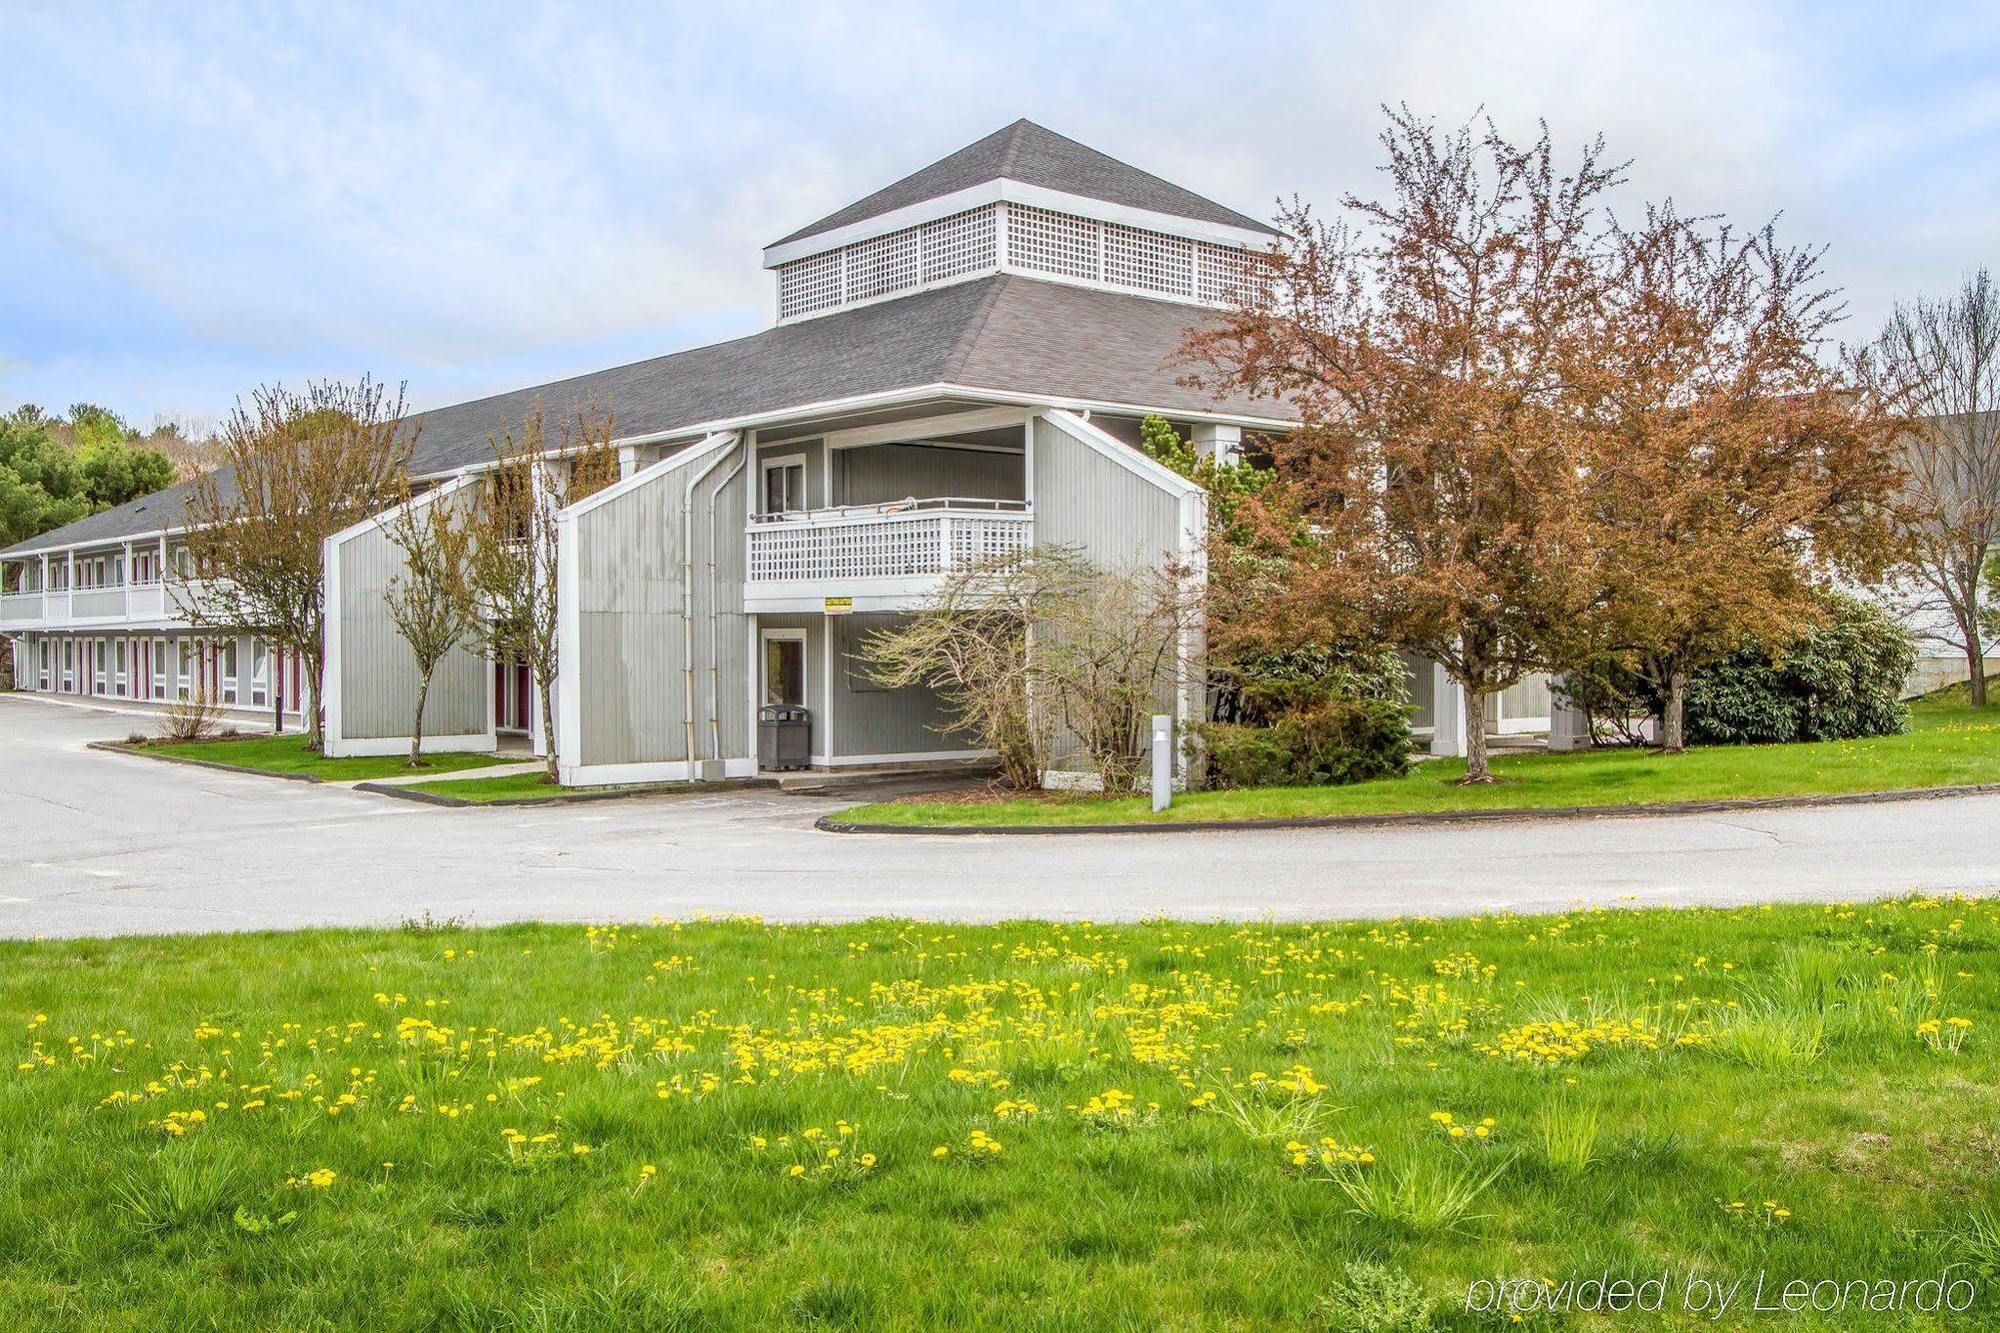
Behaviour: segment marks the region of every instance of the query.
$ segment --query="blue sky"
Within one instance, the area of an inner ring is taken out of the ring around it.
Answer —
[[[758,264],[762,244],[1022,115],[1244,210],[1266,215],[1281,193],[1330,205],[1346,190],[1371,188],[1380,102],[1397,101],[1453,121],[1484,105],[1506,128],[1527,134],[1540,116],[1569,144],[1599,129],[1634,166],[1625,202],[1672,194],[1684,207],[1756,223],[1779,211],[1787,238],[1820,243],[1853,311],[1844,336],[1865,336],[1896,296],[1943,290],[1980,263],[2000,266],[2000,6],[1951,5],[1406,4],[957,4],[442,6],[308,4],[67,6],[0,0],[0,41],[10,52],[0,114],[0,403],[98,401],[136,420],[215,417],[258,381],[377,373],[429,407],[754,331],[771,321],[772,281]]]

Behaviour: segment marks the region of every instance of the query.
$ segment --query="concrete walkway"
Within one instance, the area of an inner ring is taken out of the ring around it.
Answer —
[[[604,920],[753,912],[773,920],[838,920],[883,915],[974,921],[1027,917],[1114,920],[1166,915],[1203,919],[1286,919],[1557,910],[1575,906],[1853,900],[1914,891],[1991,893],[2000,887],[2000,796],[1691,816],[1336,830],[944,839],[818,833],[811,821],[841,802],[761,790],[536,808],[448,809],[326,786],[276,781],[84,749],[86,741],[124,734],[117,716],[0,697],[0,936],[232,930],[331,924],[391,924],[423,914],[486,923],[523,919]]]
[[[543,771],[547,766],[539,760],[530,759],[525,761],[509,762],[440,773],[416,773],[397,776],[328,784],[353,787],[360,781],[368,781],[376,785],[395,786],[485,778],[504,777]]]

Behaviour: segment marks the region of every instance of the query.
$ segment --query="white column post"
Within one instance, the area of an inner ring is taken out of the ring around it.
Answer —
[[[1198,454],[1213,458],[1218,465],[1238,462],[1241,455],[1241,427],[1209,423],[1198,423],[1193,427],[1192,444]]]
[[[1152,741],[1151,766],[1151,808],[1154,813],[1162,812],[1170,806],[1172,798],[1174,758],[1173,749],[1173,720],[1171,715],[1152,715],[1151,737]]]
[[[1571,751],[1589,748],[1592,742],[1588,722],[1584,713],[1566,698],[1561,678],[1551,680],[1551,722],[1548,743],[1550,751]]]
[[[1467,723],[1465,695],[1462,686],[1448,674],[1441,664],[1433,663],[1433,705],[1434,729],[1429,752],[1435,757],[1463,757],[1467,752]]]
[[[618,452],[619,474],[621,480],[634,474],[639,468],[637,446],[627,445],[619,447]]]

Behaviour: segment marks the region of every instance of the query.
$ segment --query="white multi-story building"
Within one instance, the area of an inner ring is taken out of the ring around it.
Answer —
[[[562,674],[555,687],[558,761],[566,782],[588,784],[756,772],[755,711],[765,703],[798,703],[812,711],[811,762],[832,767],[963,755],[928,690],[878,688],[858,659],[866,634],[915,609],[954,566],[1040,542],[1073,545],[1102,564],[1200,560],[1206,497],[1136,448],[1140,420],[1159,413],[1206,451],[1234,451],[1246,432],[1282,432],[1296,423],[1282,406],[1188,388],[1176,355],[1188,328],[1229,299],[1249,251],[1272,241],[1266,224],[1022,120],[765,247],[777,287],[774,325],[759,334],[422,414],[413,473],[443,482],[491,460],[490,436],[517,425],[536,399],[558,417],[585,399],[610,408],[618,424],[622,480],[561,512]],[[21,686],[62,693],[167,701],[200,689],[241,708],[300,708],[299,664],[252,638],[207,635],[176,618],[184,485],[0,550],[0,630],[15,639]],[[388,752],[406,746],[413,681],[408,651],[389,625],[382,595],[401,555],[372,522],[329,541],[326,718],[331,753]],[[501,729],[541,734],[529,680],[462,652],[441,668],[425,709],[427,742],[440,748],[490,746]],[[1185,717],[1202,707],[1190,691],[1172,705]]]

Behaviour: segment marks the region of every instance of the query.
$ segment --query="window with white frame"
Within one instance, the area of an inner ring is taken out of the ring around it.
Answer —
[[[264,706],[268,701],[270,658],[268,646],[262,639],[252,639],[251,651],[250,703],[254,706]]]
[[[128,663],[127,658],[128,644],[125,638],[121,637],[114,641],[114,688],[117,695],[124,698],[128,692]]]
[[[807,509],[805,456],[800,453],[764,459],[761,464],[763,506],[762,512],[766,514],[796,513]]]
[[[233,704],[238,701],[238,642],[233,636],[223,642],[220,652],[221,672],[221,686],[223,703]]]

